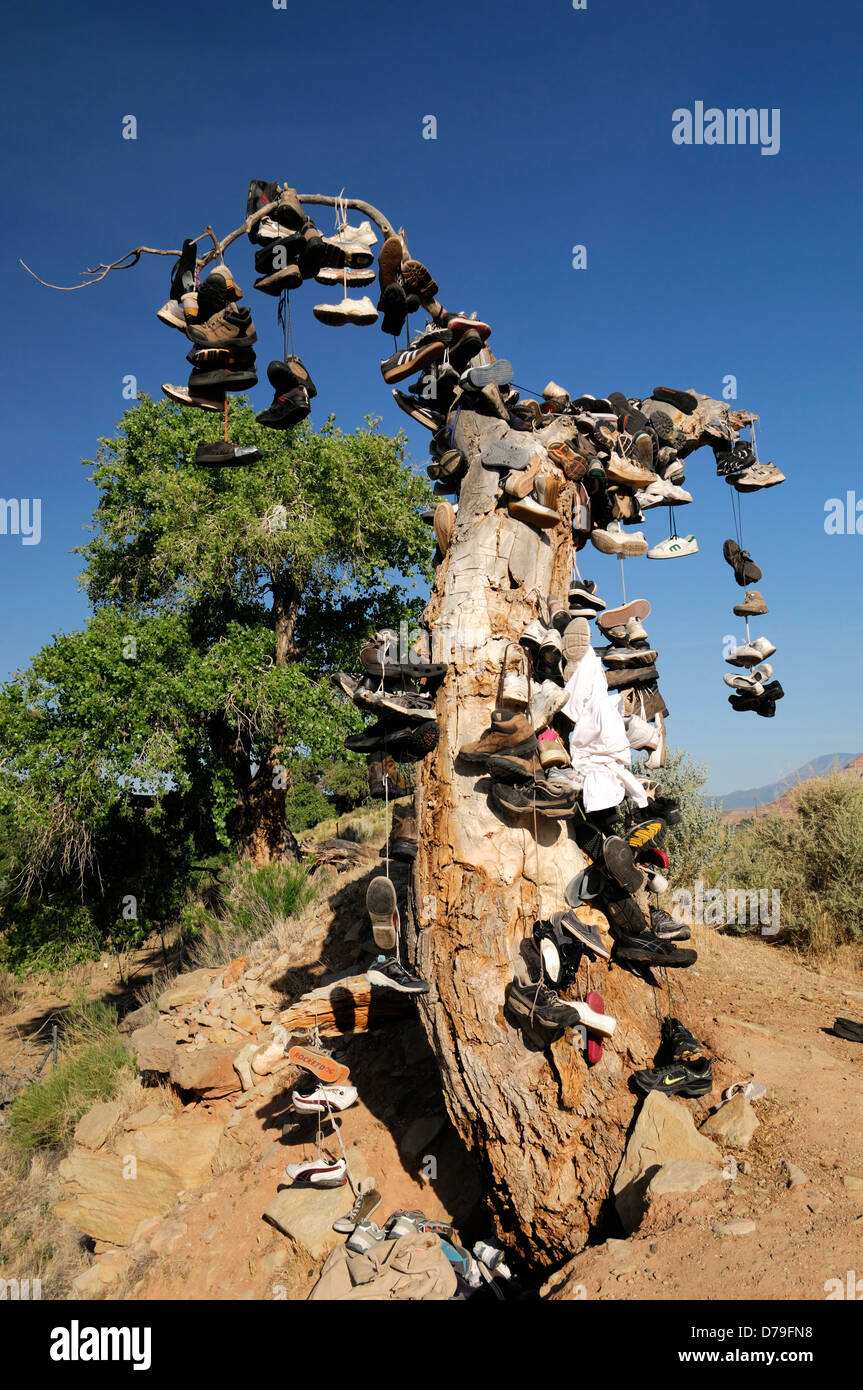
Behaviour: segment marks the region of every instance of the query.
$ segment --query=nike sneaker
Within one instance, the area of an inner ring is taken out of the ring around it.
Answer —
[[[691,1062],[679,1062],[667,1067],[639,1070],[633,1074],[633,1082],[643,1092],[660,1091],[669,1094],[677,1094],[687,1097],[701,1096],[711,1091],[713,1085],[712,1065],[709,1059],[704,1058]]]

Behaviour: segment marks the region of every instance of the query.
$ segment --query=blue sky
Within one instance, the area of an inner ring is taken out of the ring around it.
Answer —
[[[157,2],[133,7],[48,3],[5,11],[3,104],[7,205],[2,227],[7,315],[4,432],[0,479],[2,497],[42,498],[41,543],[0,534],[0,581],[5,597],[0,677],[22,665],[57,631],[80,627],[87,613],[70,548],[81,541],[96,498],[80,464],[123,413],[123,376],[158,397],[162,380],[186,380],[182,339],[154,317],[168,290],[170,261],[152,257],[92,288],[61,295],[36,284],[16,263],[20,255],[46,280],[73,285],[82,269],[142,243],[169,248],[210,222],[222,236],[241,222],[249,177],[288,179],[301,191],[364,196],[406,229],[412,252],[430,266],[447,307],[475,309],[493,324],[492,348],[513,361],[517,383],[538,392],[550,377],[576,392],[645,394],[660,383],[720,395],[726,375],[738,378],[738,404],[759,413],[761,457],[779,463],[789,481],[743,500],[744,541],[765,573],[760,586],[772,611],[757,628],[778,645],[773,669],[787,691],[773,721],[733,712],[726,701],[722,639],[744,632],[730,610],[741,594],[720,548],[733,531],[729,490],[704,449],[686,467],[695,503],[678,514],[678,529],[695,531],[701,551],[690,560],[627,562],[627,594],[649,597],[671,739],[708,765],[712,793],[766,782],[823,752],[859,750],[859,582],[863,536],[824,534],[825,501],[863,488],[856,409],[860,366],[859,5],[735,0],[650,5],[629,0],[547,1],[540,7],[452,2],[411,10],[398,3],[273,8],[270,0],[239,7],[214,0],[203,10]],[[313,420],[333,411],[346,429],[373,412],[393,431],[405,424],[378,372],[389,341],[377,329],[326,329],[310,313],[324,287],[307,286],[294,297],[295,344],[319,385]],[[682,146],[672,143],[672,111],[695,104],[781,110],[780,152],[765,157],[757,146]],[[255,312],[262,366],[279,347],[274,301],[251,292],[253,250],[244,237],[227,257]],[[619,563],[587,547],[582,566],[610,603],[620,598]],[[652,543],[667,534],[667,511],[652,511],[644,528]],[[407,424],[418,468],[426,458],[426,431]],[[251,399],[261,409],[271,398],[264,374]],[[572,269],[572,246],[587,246],[587,269]],[[137,140],[122,139],[123,116],[137,117]],[[437,116],[437,140],[421,138],[425,115]]]

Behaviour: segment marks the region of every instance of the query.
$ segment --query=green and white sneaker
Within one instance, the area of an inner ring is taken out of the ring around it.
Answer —
[[[658,559],[678,558],[698,553],[699,548],[695,535],[688,536],[672,536],[654,546],[647,551],[647,558]]]

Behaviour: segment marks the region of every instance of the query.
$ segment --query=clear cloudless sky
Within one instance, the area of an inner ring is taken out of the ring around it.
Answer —
[[[158,398],[162,381],[186,381],[183,338],[154,317],[168,293],[171,261],[153,256],[91,288],[61,295],[34,282],[16,262],[20,255],[45,280],[74,285],[83,269],[141,244],[174,248],[209,222],[222,236],[242,222],[249,177],[288,180],[301,191],[365,197],[406,229],[412,252],[430,266],[447,307],[476,310],[493,324],[493,349],[514,362],[516,383],[538,393],[550,377],[575,393],[647,395],[659,383],[721,395],[725,376],[737,377],[737,404],[759,412],[761,456],[782,466],[787,483],[743,499],[744,542],[761,568],[769,615],[752,628],[777,644],[773,667],[787,693],[772,721],[735,713],[728,704],[722,640],[745,635],[730,609],[742,594],[720,552],[732,529],[730,490],[703,449],[686,466],[695,504],[678,512],[678,529],[696,533],[700,553],[684,560],[627,562],[627,594],[648,596],[671,740],[708,764],[712,793],[762,784],[824,752],[860,752],[860,582],[863,534],[826,535],[825,502],[862,488],[860,443],[860,5],[849,0],[659,0],[591,0],[579,11],[568,0],[349,4],[244,3],[108,5],[104,0],[17,2],[3,11],[4,256],[5,362],[0,495],[43,500],[40,544],[0,534],[3,607],[0,677],[19,669],[56,632],[82,626],[88,613],[71,548],[83,540],[97,496],[82,464],[124,412],[123,377]],[[406,425],[416,468],[426,462],[427,434],[398,411],[378,370],[392,343],[375,329],[326,329],[311,314],[327,290],[309,284],[293,296],[295,343],[319,386],[313,421],[333,412],[346,430],[375,413],[392,432]],[[678,146],[672,142],[672,111],[695,104],[780,109],[780,152],[763,156],[758,146]],[[253,247],[243,237],[227,255],[256,317],[260,367],[279,349],[274,301],[251,291]],[[587,547],[581,565],[609,602],[620,600],[619,563]],[[644,530],[652,543],[667,535],[667,511],[648,512]],[[271,399],[264,372],[251,400],[259,410]],[[573,246],[587,246],[587,269],[572,269]],[[436,116],[437,139],[423,139],[423,117]],[[137,140],[122,138],[125,116],[137,118]]]

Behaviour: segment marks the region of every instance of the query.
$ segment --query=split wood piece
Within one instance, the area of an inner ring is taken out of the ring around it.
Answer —
[[[365,1033],[373,1030],[377,1025],[408,1016],[415,1010],[411,998],[393,990],[374,987],[364,974],[348,977],[308,993],[279,1014],[279,1021],[288,1032],[312,1031],[316,1024],[321,1035],[329,1037],[358,1032]]]

